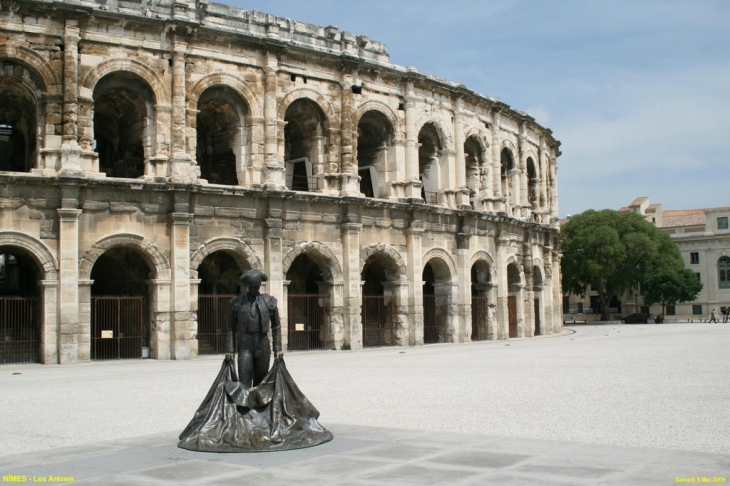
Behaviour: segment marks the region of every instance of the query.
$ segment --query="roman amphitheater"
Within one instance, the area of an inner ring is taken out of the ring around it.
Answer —
[[[391,63],[385,45],[361,35],[200,0],[1,0],[0,11],[0,362],[72,363],[104,359],[188,359],[223,351],[225,313],[241,272],[254,267],[269,274],[265,290],[279,299],[285,350],[354,349],[371,346],[411,346],[552,334],[562,329],[556,166],[560,143],[529,115],[459,84]]]

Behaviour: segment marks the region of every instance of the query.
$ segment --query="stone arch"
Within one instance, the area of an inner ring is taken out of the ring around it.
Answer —
[[[0,247],[5,246],[17,247],[27,252],[42,270],[44,274],[44,280],[58,280],[58,263],[50,249],[42,242],[27,234],[16,231],[0,231]]]
[[[363,115],[369,111],[377,111],[386,117],[391,124],[394,132],[394,137],[398,129],[399,120],[395,112],[388,106],[384,103],[377,101],[370,100],[361,104],[357,109],[353,115],[353,126],[357,127],[358,124]]]
[[[363,248],[360,253],[360,273],[362,273],[369,258],[374,255],[384,255],[393,265],[396,270],[393,280],[407,280],[407,268],[404,260],[401,254],[394,248],[390,245],[383,243],[379,243]]]
[[[0,58],[7,58],[18,62],[37,72],[44,84],[41,88],[51,94],[61,94],[61,80],[45,58],[34,51],[25,47],[10,43],[6,45],[0,46]]]
[[[534,288],[541,287],[544,285],[546,278],[546,274],[543,263],[540,259],[535,259],[532,263],[532,270],[533,286]]]
[[[425,253],[421,261],[424,262],[424,268],[431,260],[438,259],[442,260],[448,270],[450,279],[454,283],[458,282],[458,276],[457,267],[451,253],[444,249],[440,248],[433,248]]]
[[[110,235],[98,240],[86,254],[81,258],[79,268],[79,280],[89,280],[91,276],[91,271],[97,259],[106,251],[112,248],[120,246],[130,247],[139,251],[143,258],[150,268],[154,269],[157,279],[169,280],[171,277],[171,267],[168,259],[159,249],[156,245],[143,237],[139,235],[128,233],[122,233],[120,234]]]
[[[235,91],[247,104],[252,118],[259,118],[263,117],[263,109],[255,92],[247,82],[239,77],[226,73],[214,73],[204,77],[188,90],[187,103],[188,110],[197,110],[198,103],[201,96],[207,89],[218,86],[226,87]]]
[[[239,267],[244,267],[246,263],[254,269],[263,270],[263,264],[252,248],[242,240],[234,238],[223,237],[210,240],[202,245],[193,252],[190,261],[191,278],[196,278],[198,269],[203,260],[208,256],[217,251],[229,251],[239,265]]]
[[[416,133],[419,133],[426,124],[431,124],[435,127],[443,145],[441,150],[450,150],[454,148],[453,134],[443,121],[439,118],[433,116],[429,115],[423,117],[416,122]]]
[[[107,75],[119,72],[129,72],[135,74],[148,84],[155,97],[155,103],[159,106],[167,106],[171,104],[169,90],[166,84],[154,70],[148,66],[134,59],[111,59],[101,63],[84,76],[80,81],[79,85],[89,89],[91,93],[99,81]]]
[[[525,273],[520,260],[517,256],[513,255],[508,257],[505,263],[505,268],[508,273],[508,286],[519,286],[520,288],[524,287],[525,283]],[[515,279],[510,280],[510,276],[509,269],[512,265],[516,270]],[[519,277],[519,282],[516,281],[516,277]]]
[[[330,248],[319,242],[308,241],[295,244],[282,260],[282,264],[283,274],[285,275],[298,255],[305,254],[314,260],[317,264],[321,266],[321,269],[327,278],[334,282],[341,282],[343,279],[342,268],[339,261]]]
[[[491,255],[487,252],[483,250],[479,250],[472,255],[470,262],[470,268],[479,262],[482,261],[486,263],[489,269],[490,282],[495,285],[497,284],[497,271],[495,265],[494,260]]]
[[[331,104],[316,90],[309,88],[297,88],[286,95],[279,103],[277,115],[279,121],[283,121],[285,117],[287,110],[292,103],[300,99],[308,99],[316,104],[323,112],[326,118],[327,125],[326,129],[339,128],[340,125],[337,114]]]
[[[486,151],[490,146],[489,142],[486,135],[485,136],[484,130],[478,127],[473,126],[466,130],[463,138],[466,140],[472,137],[476,138],[479,142],[481,146],[482,150]]]

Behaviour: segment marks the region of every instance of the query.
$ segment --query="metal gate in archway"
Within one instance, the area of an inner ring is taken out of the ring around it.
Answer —
[[[392,297],[387,304],[385,296],[362,296],[362,302],[363,344],[365,347],[386,346],[391,346],[397,344],[396,339],[396,307]]]
[[[224,354],[228,352],[227,348],[227,322],[230,302],[236,296],[232,294],[230,295],[200,295],[198,298],[198,330],[197,334],[198,344],[198,355]]]
[[[146,357],[142,349],[146,349],[149,353],[149,326],[146,322],[145,315],[145,298],[140,296],[103,296],[105,297],[91,297],[91,360],[136,359]]]
[[[483,296],[472,296],[472,304],[471,308],[472,312],[472,332],[471,339],[474,341],[487,340],[487,297]]]
[[[288,317],[287,327],[288,331],[288,340],[287,349],[291,351],[298,350],[312,350],[325,349],[321,334],[325,328],[330,315],[330,299],[328,294],[297,294],[288,296],[288,305],[287,309]]]
[[[423,311],[424,333],[424,344],[443,342],[446,328],[446,320],[448,313],[448,307],[443,296],[438,296],[431,294],[427,294],[423,296]]]
[[[35,363],[40,361],[40,311],[38,298],[14,297],[0,297],[0,363],[4,364],[19,363]]]

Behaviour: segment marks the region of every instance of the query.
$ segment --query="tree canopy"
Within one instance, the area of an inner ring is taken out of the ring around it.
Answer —
[[[608,319],[608,305],[613,298],[632,288],[640,287],[651,300],[660,294],[662,299],[651,302],[679,302],[694,299],[701,288],[691,296],[691,288],[683,285],[687,292],[671,294],[664,281],[687,283],[683,263],[678,248],[668,235],[636,213],[610,210],[589,210],[572,217],[562,228],[562,283],[564,291],[585,296],[589,287],[597,293],[601,303],[602,319]]]

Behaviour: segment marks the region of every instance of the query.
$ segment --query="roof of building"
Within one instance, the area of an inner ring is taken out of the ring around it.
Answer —
[[[704,226],[706,218],[704,209],[694,209],[690,210],[667,210],[662,213],[662,227],[696,226]]]
[[[641,205],[644,202],[648,200],[648,197],[638,197],[628,206],[631,207],[637,206]]]

